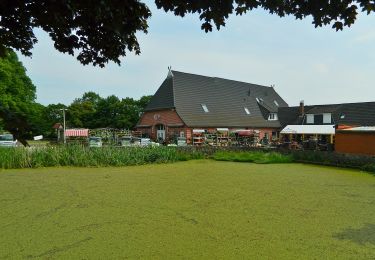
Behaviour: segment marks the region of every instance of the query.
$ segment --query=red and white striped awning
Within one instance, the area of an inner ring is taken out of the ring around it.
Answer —
[[[65,132],[65,136],[69,137],[72,136],[84,137],[88,137],[89,130],[87,129],[67,129]]]

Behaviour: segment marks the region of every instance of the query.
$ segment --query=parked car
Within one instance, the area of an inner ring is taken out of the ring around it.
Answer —
[[[90,137],[89,140],[89,147],[102,147],[102,138],[100,137]]]
[[[12,134],[3,134],[1,135],[0,136],[0,147],[16,147],[17,145],[17,140],[14,140],[14,138]]]

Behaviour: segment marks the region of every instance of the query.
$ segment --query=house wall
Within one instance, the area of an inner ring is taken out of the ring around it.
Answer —
[[[174,132],[174,133],[182,131],[186,131],[186,127],[183,121],[178,115],[175,110],[167,109],[166,110],[152,111],[145,112],[142,116],[138,124],[142,126],[151,126],[149,127],[137,127],[137,130],[141,131],[143,134],[147,134],[152,139],[156,139],[157,129],[157,125],[165,125],[166,135],[168,139],[170,133]],[[169,125],[182,125],[177,127],[172,127]]]
[[[369,132],[371,133],[363,132],[349,132],[337,131],[335,137],[335,152],[346,153],[360,154],[369,155],[375,155],[375,132]]]
[[[138,130],[147,135],[152,139],[156,140],[157,126],[161,124],[165,126],[166,131],[166,135],[167,143],[175,135],[181,133],[179,132],[184,132],[184,134],[187,139],[187,143],[190,144],[192,143],[192,133],[193,129],[204,129],[212,132],[216,131],[216,128],[208,127],[190,127],[186,126],[175,110],[167,109],[165,110],[153,111],[145,112],[142,116],[138,124],[138,125],[143,126],[150,126],[148,127],[137,127],[137,131]],[[270,141],[272,138],[272,132],[279,132],[280,129],[276,128],[253,128],[249,127],[249,129],[259,130],[260,140],[267,134]],[[229,128],[230,131],[245,128]],[[177,126],[171,126],[169,125],[179,125]]]

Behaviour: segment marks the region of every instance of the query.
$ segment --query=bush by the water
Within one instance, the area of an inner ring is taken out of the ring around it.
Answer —
[[[291,155],[285,155],[280,153],[274,152],[249,151],[218,151],[213,155],[213,159],[220,161],[224,161],[245,162],[249,162],[265,164],[272,163],[290,163],[294,161]]]
[[[173,147],[125,147],[119,148],[113,147],[91,148],[79,146],[60,146],[52,147],[47,147],[30,149],[26,148],[4,148],[0,149],[0,168],[10,169],[11,168],[33,168],[42,167],[65,166],[93,167],[106,166],[119,166],[138,165],[150,163],[163,163],[180,161],[184,161],[192,159],[200,159],[204,157],[203,153],[198,151],[194,152],[189,152],[181,151]]]
[[[0,148],[0,169],[49,167],[60,166],[97,167],[139,165],[153,163],[165,163],[197,159],[210,158],[220,161],[248,162],[265,164],[270,163],[285,163],[298,162],[360,169],[364,171],[375,173],[375,158],[368,156],[341,154],[332,152],[312,151],[295,151],[284,153],[273,151],[247,150],[225,147],[177,147],[110,147],[92,148],[75,145],[71,146],[50,146],[34,148]]]
[[[341,167],[352,168],[356,168],[361,170],[370,172],[375,173],[375,158],[370,156],[359,155],[338,153],[334,152],[312,151],[295,151],[291,153],[291,155],[295,162],[311,163],[323,165],[327,165]]]

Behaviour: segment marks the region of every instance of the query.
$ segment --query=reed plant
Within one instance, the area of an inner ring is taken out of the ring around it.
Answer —
[[[67,166],[90,167],[120,166],[139,165],[153,163],[164,163],[204,158],[204,153],[183,151],[173,147],[111,147],[91,148],[76,145],[78,146],[53,146],[37,148],[0,148],[0,168],[6,169],[15,168],[31,168],[46,167]]]

